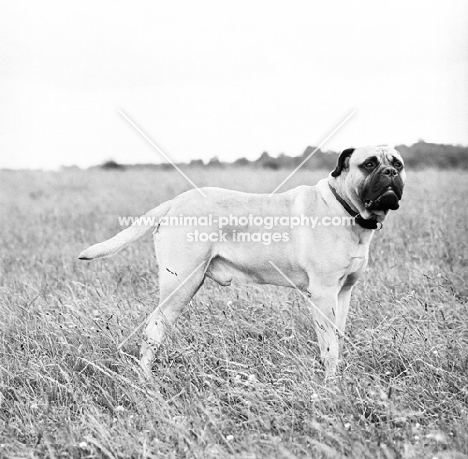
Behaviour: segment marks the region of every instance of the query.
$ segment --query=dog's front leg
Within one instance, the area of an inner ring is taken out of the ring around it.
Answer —
[[[318,293],[309,291],[309,295],[312,301],[311,310],[319,346],[321,359],[325,369],[325,378],[333,377],[336,373],[339,357],[339,332],[336,325],[337,303],[337,294],[333,291],[327,291]]]
[[[337,320],[336,321],[339,332],[339,357],[341,360],[344,345],[346,320],[348,315],[351,297],[352,287],[346,286],[348,287],[343,287],[338,296]]]

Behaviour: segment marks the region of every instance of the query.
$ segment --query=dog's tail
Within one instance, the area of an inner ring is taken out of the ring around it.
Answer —
[[[171,202],[167,201],[138,218],[131,226],[125,229],[110,239],[92,246],[82,251],[78,257],[81,260],[89,260],[97,258],[110,257],[142,237],[152,229],[159,226],[161,218],[167,214],[171,206]]]

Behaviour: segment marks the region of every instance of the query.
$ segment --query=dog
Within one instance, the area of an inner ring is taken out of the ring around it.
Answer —
[[[159,269],[160,304],[147,321],[140,356],[140,364],[146,372],[150,373],[156,350],[163,341],[168,328],[173,324],[207,277],[226,287],[232,282],[268,284],[298,288],[307,294],[326,377],[335,376],[342,350],[346,321],[353,287],[367,266],[370,242],[376,229],[380,229],[389,211],[398,209],[405,182],[405,171],[402,156],[391,146],[368,146],[346,149],[339,156],[336,168],[314,186],[300,186],[289,191],[272,195],[246,193],[218,188],[206,188],[190,190],[154,208],[111,239],[88,248],[79,255],[79,259],[86,260],[111,256],[152,230]],[[185,224],[166,224],[184,216],[190,217]]]

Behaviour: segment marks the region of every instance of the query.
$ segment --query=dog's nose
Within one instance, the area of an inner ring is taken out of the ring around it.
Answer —
[[[390,166],[386,166],[382,171],[382,174],[392,177],[394,177],[398,175],[398,171],[394,168]]]

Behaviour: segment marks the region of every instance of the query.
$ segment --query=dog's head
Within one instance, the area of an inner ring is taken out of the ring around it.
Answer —
[[[346,193],[348,198],[364,219],[374,218],[381,222],[390,210],[395,210],[399,208],[399,201],[401,200],[406,176],[402,157],[394,148],[387,146],[369,146],[354,149],[350,148],[343,151],[339,157],[337,166],[331,174],[339,183],[339,188]]]

